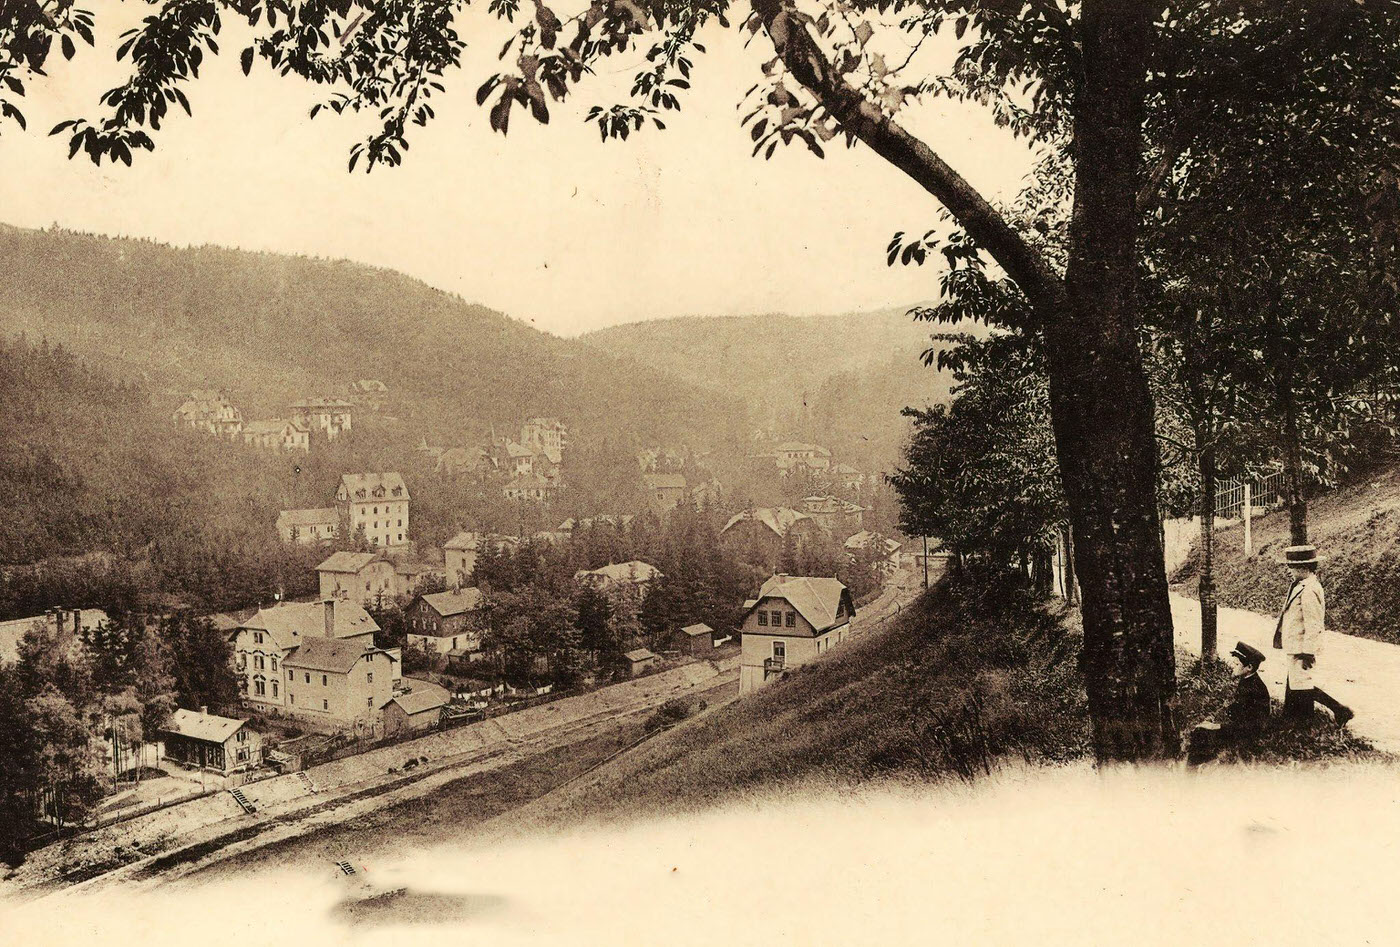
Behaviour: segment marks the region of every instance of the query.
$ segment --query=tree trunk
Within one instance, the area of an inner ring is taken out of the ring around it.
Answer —
[[[1198,467],[1201,485],[1199,501],[1200,523],[1200,566],[1198,592],[1201,614],[1201,655],[1203,660],[1216,658],[1218,651],[1218,614],[1213,566],[1213,535],[1216,482],[1216,467],[1214,446],[1198,434],[1198,443],[1204,444],[1198,455]]]
[[[1174,719],[1175,673],[1172,627],[1156,501],[1157,454],[1152,403],[1137,338],[1138,318],[1135,198],[1142,159],[1142,128],[1149,17],[1145,4],[1085,0],[1081,17],[1083,79],[1076,104],[1075,133],[1076,185],[1066,282],[1071,310],[1048,322],[1046,332],[1052,416],[1059,460],[1083,582],[1084,673],[1096,755],[1100,761],[1148,759],[1176,753],[1178,742]]]
[[[1064,541],[1064,578],[1066,599],[1071,606],[1079,604],[1078,584],[1075,572],[1075,553],[1071,528],[1067,526],[1063,529]]]
[[[1291,373],[1286,364],[1279,376],[1279,396],[1283,414],[1284,477],[1290,521],[1290,545],[1308,544],[1307,512],[1306,503],[1303,493],[1303,475],[1300,434],[1298,429],[1297,408],[1293,390]]]

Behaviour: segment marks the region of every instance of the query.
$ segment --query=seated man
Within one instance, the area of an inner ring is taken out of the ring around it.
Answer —
[[[1263,733],[1270,716],[1270,698],[1267,686],[1258,675],[1258,668],[1266,658],[1262,652],[1243,642],[1238,642],[1230,654],[1231,671],[1237,682],[1234,697],[1217,715],[1219,720],[1213,718],[1192,729],[1188,745],[1187,765],[1198,765],[1212,759],[1227,747],[1236,748],[1254,741]]]

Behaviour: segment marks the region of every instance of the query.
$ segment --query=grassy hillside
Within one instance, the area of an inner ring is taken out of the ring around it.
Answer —
[[[1079,637],[1072,623],[1032,608],[1023,597],[1011,594],[981,596],[938,587],[909,607],[888,628],[857,639],[822,662],[800,668],[786,679],[663,734],[524,812],[521,828],[557,821],[700,809],[757,791],[776,791],[810,781],[847,784],[881,776],[972,777],[1005,757],[1054,764],[1082,757],[1089,747],[1085,700],[1075,667]]]
[[[919,362],[935,326],[912,321],[904,307],[873,312],[811,317],[768,315],[741,317],[695,317],[628,324],[586,334],[582,340],[609,352],[628,355],[639,363],[658,367],[693,383],[740,395],[753,407],[754,421],[796,436],[815,439],[833,449],[841,459],[883,470],[893,463],[908,429],[901,408],[947,402],[952,378]],[[969,327],[968,331],[984,333],[984,328]]]
[[[154,400],[169,404],[193,387],[225,388],[250,418],[285,412],[287,404],[306,395],[341,392],[356,378],[379,378],[390,388],[392,410],[448,437],[492,423],[510,426],[539,413],[566,416],[577,431],[619,436],[634,431],[650,440],[681,436],[710,442],[742,429],[743,406],[738,399],[695,390],[646,366],[625,366],[596,348],[557,338],[394,272],[352,263],[203,247],[182,250],[153,242],[0,226],[0,336],[20,333],[62,343],[124,377],[139,379]]]
[[[1314,498],[1308,505],[1309,536],[1325,556],[1319,572],[1327,595],[1327,620],[1328,628],[1400,644],[1400,468],[1391,468],[1366,481]],[[1278,561],[1289,542],[1289,518],[1285,509],[1255,518],[1252,525],[1253,555],[1246,559],[1243,553],[1243,529],[1241,524],[1216,532],[1216,569],[1220,604],[1274,615],[1292,582],[1291,574]],[[1195,551],[1174,578],[1178,591],[1195,595],[1198,562]]]

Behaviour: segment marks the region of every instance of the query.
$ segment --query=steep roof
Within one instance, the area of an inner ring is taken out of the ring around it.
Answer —
[[[366,653],[387,653],[356,640],[338,640],[322,638],[305,638],[295,650],[286,656],[283,662],[284,667],[347,674]]]
[[[357,573],[378,557],[376,553],[361,552],[337,551],[316,567],[318,572]]]
[[[204,741],[223,744],[247,723],[246,719],[228,718],[211,714],[177,708],[161,729],[166,732]]]
[[[326,602],[292,602],[261,609],[237,626],[241,629],[268,631],[284,647],[293,647],[302,639],[324,639]],[[379,626],[360,605],[343,599],[334,601],[334,634],[336,639],[353,638],[379,630]]]
[[[786,507],[777,508],[759,508],[743,511],[733,516],[721,531],[721,535],[742,522],[751,521],[756,522],[768,528],[780,537],[786,536],[789,529],[798,521],[812,519],[808,514]]]
[[[347,474],[342,476],[341,485],[351,500],[365,501],[378,498],[373,495],[377,488],[383,488],[385,498],[409,499],[409,491],[401,475],[396,472],[386,472],[384,473]],[[397,497],[393,497],[393,492],[397,487],[401,492]],[[363,496],[358,495],[361,490],[366,494]]]
[[[336,524],[338,520],[337,509],[333,508],[312,508],[280,511],[277,523],[278,527],[322,525],[327,523]]]
[[[384,705],[396,704],[407,714],[411,715],[430,711],[447,705],[450,701],[450,695],[446,689],[431,682],[417,679],[405,679],[404,683],[409,685],[411,689],[396,695]]]
[[[648,563],[638,560],[633,560],[627,562],[610,564],[594,570],[583,570],[576,574],[575,579],[594,577],[607,582],[622,583],[640,583],[652,581],[662,576],[660,570]]]
[[[429,594],[421,596],[423,602],[444,618],[466,613],[480,608],[483,600],[482,592],[475,586],[458,590]]]
[[[648,489],[684,489],[686,485],[685,477],[681,474],[667,473],[652,473],[643,475]]]
[[[783,598],[819,633],[837,624],[837,613],[844,599],[848,609],[847,619],[854,615],[854,607],[848,589],[835,578],[797,577],[776,574],[764,583],[756,599],[747,604],[746,612],[750,612],[764,598]]]

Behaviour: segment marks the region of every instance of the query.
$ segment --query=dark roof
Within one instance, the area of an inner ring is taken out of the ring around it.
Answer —
[[[474,587],[459,589],[461,590],[428,594],[421,596],[423,602],[444,618],[475,611],[482,606],[483,598],[481,591]]]
[[[285,667],[343,674],[348,673],[367,652],[375,652],[379,649],[366,648],[362,641],[352,640],[317,638],[305,638],[298,647],[285,658],[283,663]]]

